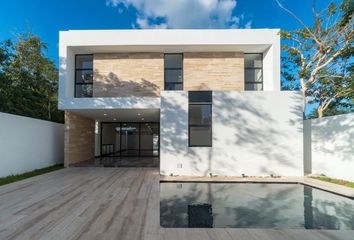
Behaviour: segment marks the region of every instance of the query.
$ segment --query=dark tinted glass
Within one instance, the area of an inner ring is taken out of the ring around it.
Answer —
[[[249,82],[262,82],[263,78],[262,80],[262,70],[260,69],[245,69],[245,79],[246,83]]]
[[[76,58],[76,69],[92,69],[93,67],[93,56],[91,55],[77,55]]]
[[[262,66],[262,54],[244,54],[245,64],[246,69],[248,67],[252,68],[254,67],[261,68]]]
[[[182,68],[183,66],[183,58],[182,54],[165,54],[165,68]]]
[[[140,136],[139,131],[139,124],[133,123],[129,123],[127,124],[122,126],[122,136],[125,136],[121,138],[121,145],[122,155],[127,155],[132,154],[134,155],[138,153],[133,151],[132,152],[128,152],[125,150],[139,150],[139,140]]]
[[[212,142],[211,133],[211,128],[210,126],[204,127],[192,127],[192,125],[189,129],[189,142],[190,146],[211,146]]]
[[[79,98],[82,97],[92,97],[92,95],[93,89],[92,84],[83,84],[81,85],[76,85],[75,89],[76,93],[75,97]]]
[[[192,103],[194,102],[195,103],[201,102],[206,103],[206,102],[211,103],[212,101],[212,92],[210,91],[190,91],[189,94],[189,102]]]
[[[246,83],[245,86],[245,90],[258,91],[264,90],[263,89],[263,84],[261,83]]]
[[[152,155],[153,154],[153,150],[158,150],[158,140],[159,128],[158,124],[154,123],[149,123],[144,124],[141,124],[140,129],[140,150],[151,150],[149,151],[145,151],[144,154]]]
[[[189,124],[193,125],[204,124],[211,124],[211,120],[212,114],[211,105],[207,104],[209,105],[189,105]]]
[[[183,85],[178,83],[165,83],[165,90],[183,90]]]
[[[183,80],[182,77],[182,70],[174,70],[168,69],[166,70],[165,71],[165,82],[181,82],[181,84]]]
[[[93,71],[91,70],[76,70],[76,83],[92,83],[93,81]]]

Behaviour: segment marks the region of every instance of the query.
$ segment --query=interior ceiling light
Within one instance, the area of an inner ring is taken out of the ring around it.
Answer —
[[[144,120],[144,118],[140,119],[143,120]]]
[[[107,113],[102,114],[105,116],[107,116]]]
[[[112,119],[115,121],[118,119],[114,118]]]
[[[137,129],[134,127],[124,127],[123,126],[122,131],[134,131]]]
[[[136,115],[140,116],[142,114],[139,113]]]

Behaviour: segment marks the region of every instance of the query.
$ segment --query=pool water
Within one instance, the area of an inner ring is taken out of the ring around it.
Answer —
[[[262,228],[287,229],[329,229],[354,230],[354,200],[299,184],[251,183],[200,183],[190,182],[186,183],[166,182],[160,183],[160,226],[168,228]]]

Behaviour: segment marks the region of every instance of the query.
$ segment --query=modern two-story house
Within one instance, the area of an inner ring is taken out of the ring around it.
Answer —
[[[303,175],[303,146],[301,98],[298,92],[280,91],[280,37],[277,29],[237,30],[107,30],[65,31],[60,32],[59,56],[60,60],[59,108],[65,111],[65,166],[72,166],[87,163],[115,166],[140,166],[159,167],[161,175],[207,176],[211,175],[230,176],[262,176],[266,175],[299,176]]]

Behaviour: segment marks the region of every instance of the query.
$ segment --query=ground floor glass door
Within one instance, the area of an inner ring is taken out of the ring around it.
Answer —
[[[155,157],[159,156],[159,123],[112,123],[103,122],[101,125],[101,155],[104,156],[131,157],[141,157],[148,156]]]

